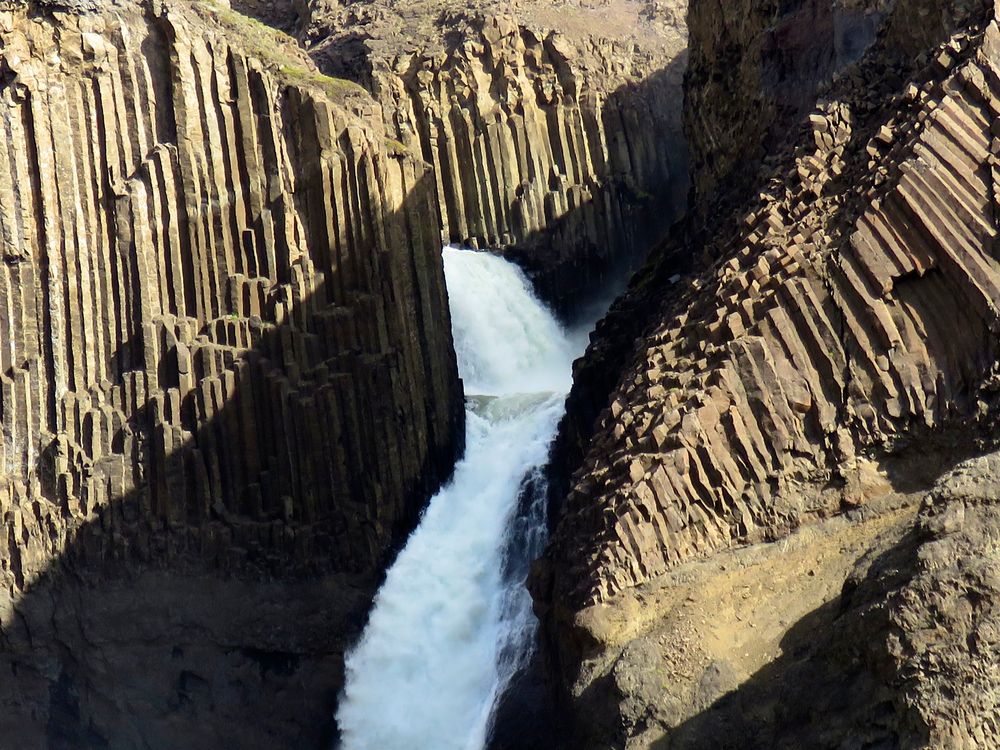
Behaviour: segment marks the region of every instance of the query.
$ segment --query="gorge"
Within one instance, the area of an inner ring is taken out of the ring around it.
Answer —
[[[534,640],[534,620],[524,582],[527,564],[541,554],[545,538],[545,492],[540,480],[569,386],[575,346],[534,296],[526,279],[513,265],[494,256],[451,248],[444,251],[460,374],[465,384],[467,404],[467,451],[449,484],[432,499],[420,523],[388,573],[359,646],[348,656],[346,689],[338,716],[345,750],[423,747],[469,749],[485,747],[495,704],[515,673],[527,663]]]
[[[562,750],[730,748],[989,748],[1000,746],[1000,515],[997,336],[1000,325],[1000,8],[986,0],[465,0],[0,0],[0,713],[0,748],[272,748]],[[599,297],[623,277],[629,281],[592,331],[588,319]]]

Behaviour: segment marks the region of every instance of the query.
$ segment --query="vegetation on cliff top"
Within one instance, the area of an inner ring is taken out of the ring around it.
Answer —
[[[250,54],[276,71],[287,84],[300,87],[320,89],[334,102],[342,105],[352,95],[371,99],[368,91],[353,81],[330,77],[312,68],[307,56],[299,50],[297,41],[286,33],[210,0],[199,0],[192,4],[202,17],[208,17],[223,27],[228,34],[239,40]]]

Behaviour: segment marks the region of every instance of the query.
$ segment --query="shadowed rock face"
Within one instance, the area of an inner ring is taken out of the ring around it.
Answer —
[[[723,3],[706,0],[692,0],[688,19],[693,42],[686,86],[685,128],[691,155],[693,210],[709,210],[717,193],[738,187],[750,191],[761,161],[781,148],[789,132],[813,109],[817,87],[828,82],[833,74],[858,60],[880,33],[883,61],[904,65],[941,40],[981,5],[977,0],[923,0],[901,3],[890,0],[840,0],[836,2],[751,0]]]
[[[796,734],[804,715],[772,707],[799,688],[799,672],[767,673],[764,687],[715,710],[714,702],[781,656],[781,642],[799,613],[797,599],[761,594],[771,607],[730,604],[742,589],[690,584],[700,566],[724,566],[734,546],[773,560],[748,574],[746,586],[766,593],[781,577],[784,544],[798,530],[822,538],[834,518],[877,519],[913,506],[948,466],[996,442],[995,364],[1000,293],[1000,268],[995,257],[995,121],[1000,111],[1000,29],[976,16],[943,46],[907,59],[890,15],[866,59],[840,73],[796,127],[787,146],[757,173],[753,198],[745,194],[743,176],[732,177],[732,193],[705,205],[661,247],[605,322],[580,367],[561,446],[582,445],[582,459],[556,469],[575,470],[549,551],[534,572],[533,588],[545,625],[549,661],[585,747],[714,747],[759,737],[758,747],[839,747],[851,737],[851,709],[830,703],[829,735]],[[959,697],[914,698],[899,677],[880,672],[891,732],[872,734],[886,747],[990,746],[995,729],[987,718],[971,719]],[[823,568],[818,547],[799,575],[821,575],[821,583],[809,588],[794,576],[787,584],[815,609],[835,601],[855,559],[873,547],[875,532],[858,539],[846,567]],[[886,648],[904,662],[910,647],[896,650],[894,638],[918,639],[919,621],[934,618],[933,606],[913,597]],[[943,4],[915,39],[932,39],[969,8]],[[951,666],[979,680],[980,671],[970,651]],[[813,695],[840,677],[832,667],[811,683]],[[716,114],[690,98],[689,122]],[[687,617],[683,586],[698,600],[698,616]],[[931,662],[953,647],[943,642],[927,643]],[[918,555],[910,555],[903,577],[919,575]],[[737,152],[738,140],[720,140],[721,154]],[[693,57],[714,42],[693,37]],[[729,608],[737,610],[729,630],[719,625]],[[684,655],[701,649],[710,655],[688,663]],[[597,385],[616,381],[608,401]],[[747,613],[770,638],[753,634]],[[592,427],[583,417],[603,408]],[[880,671],[882,655],[863,668]],[[942,587],[957,573],[942,572]],[[995,696],[994,679],[982,688]]]
[[[682,212],[686,198],[686,158],[681,131],[681,83],[686,60],[685,5],[675,0],[549,3],[540,1],[455,3],[450,0],[410,0],[394,3],[371,0],[346,4],[313,0],[297,34],[323,71],[362,83],[380,103],[387,130],[403,145],[434,166],[444,241],[496,249],[513,258],[531,274],[542,294],[564,314],[571,314],[614,273],[640,262],[649,248]],[[287,18],[248,2],[235,4],[276,24]]]
[[[684,567],[620,600],[603,622],[615,647],[588,665],[592,672],[586,689],[575,700],[587,711],[583,738],[566,747],[643,747],[657,750],[874,747],[895,748],[993,747],[1000,737],[993,722],[1000,697],[994,641],[998,615],[996,454],[965,462],[946,474],[924,499],[918,515],[912,498],[880,505],[877,513],[855,511],[800,530],[779,544],[745,547]]]
[[[329,742],[344,645],[360,626],[386,558],[416,521],[423,503],[448,474],[461,447],[463,407],[447,312],[434,181],[423,163],[389,149],[372,101],[359,87],[320,76],[296,46],[270,29],[210,3],[156,3],[60,12],[58,6],[16,4],[0,13],[0,474],[2,613],[0,733],[22,747],[71,747],[310,747]]]

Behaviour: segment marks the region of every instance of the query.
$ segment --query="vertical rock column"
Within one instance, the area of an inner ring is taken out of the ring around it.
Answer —
[[[0,14],[0,347],[0,508],[7,532],[0,540],[0,562],[9,585],[22,590],[60,555],[78,563],[117,559],[202,562],[229,570],[279,573],[374,570],[393,541],[415,522],[421,503],[448,472],[461,445],[462,401],[449,327],[433,181],[425,164],[387,151],[382,131],[364,124],[334,102],[335,83],[310,72],[294,47],[259,27],[208,11],[164,4],[143,15]]]
[[[571,311],[583,292],[595,290],[608,272],[637,263],[683,209],[686,198],[686,158],[680,124],[681,84],[686,57],[683,12],[667,2],[637,8],[629,2],[604,10],[567,6],[557,20],[546,5],[530,3],[508,12],[443,8],[432,29],[407,15],[407,8],[385,8],[373,1],[345,8],[314,1],[310,27],[305,36],[320,67],[363,83],[381,104],[387,128],[403,146],[433,165],[445,241],[501,251],[526,268],[545,297],[565,312]]]
[[[563,308],[571,306],[575,294],[591,285],[616,265],[636,263],[683,204],[684,161],[679,134],[670,127],[680,108],[660,110],[657,89],[670,89],[670,82],[653,79],[609,91],[591,79],[618,66],[641,66],[609,43],[593,53],[592,70],[580,67],[582,54],[556,33],[532,30],[509,19],[493,17],[478,19],[462,43],[438,56],[397,59],[393,64],[406,67],[399,75],[375,72],[376,94],[386,105],[402,142],[420,151],[434,167],[446,240],[502,250],[530,271],[544,294]],[[646,71],[629,70],[640,81]]]

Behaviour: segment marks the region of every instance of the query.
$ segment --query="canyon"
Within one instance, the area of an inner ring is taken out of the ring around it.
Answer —
[[[488,747],[494,750],[580,748],[974,748],[1000,745],[997,392],[1000,10],[984,0],[737,0],[515,0],[231,0],[0,0],[0,569],[0,748]],[[560,328],[585,319],[628,280],[592,333]]]
[[[452,239],[518,254],[566,317],[575,314],[582,291],[636,262],[668,219],[682,210],[684,163],[655,147],[658,137],[678,138],[684,18],[668,15],[660,32],[632,38],[634,23],[592,34],[598,18],[581,6],[578,34],[564,41],[542,14],[512,19],[499,8],[453,19],[468,40],[448,50],[408,48],[412,75],[368,75],[361,66],[339,71],[324,49],[313,49],[221,2],[15,2],[0,5],[0,90],[4,110],[0,173],[1,511],[0,566],[5,583],[0,608],[3,740],[19,747],[257,747],[327,747],[338,737],[333,712],[344,683],[344,652],[358,637],[385,569],[463,453],[465,413],[441,258],[441,244]],[[452,63],[427,82],[433,56],[452,55]],[[673,75],[646,82],[679,57]]]
[[[491,254],[450,247],[444,251],[458,361],[467,396],[467,451],[449,484],[431,500],[420,524],[399,554],[376,597],[364,635],[348,656],[348,677],[337,717],[345,748],[360,750],[408,750],[414,746],[461,750],[485,747],[494,724],[494,707],[531,660],[536,626],[524,581],[531,562],[542,553],[546,536],[543,470],[570,383],[571,361],[582,348],[582,337],[565,332],[535,294],[520,268]]]

